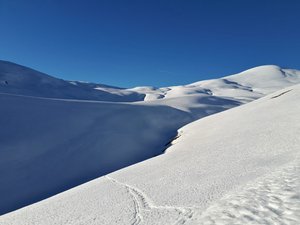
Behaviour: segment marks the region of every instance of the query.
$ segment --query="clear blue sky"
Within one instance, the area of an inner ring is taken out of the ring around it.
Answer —
[[[64,79],[90,81],[126,87],[141,85],[165,86],[170,85],[185,84],[199,80],[218,77],[238,72],[251,67],[266,64],[276,64],[284,67],[300,69],[300,1],[296,0],[178,0],[37,0],[0,0],[0,59],[18,63]]]

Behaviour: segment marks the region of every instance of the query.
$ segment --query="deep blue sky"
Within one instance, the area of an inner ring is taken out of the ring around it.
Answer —
[[[217,1],[211,0],[68,0],[0,0],[0,59],[18,63],[64,79],[90,81],[128,87],[143,85],[165,86],[190,83],[194,81],[228,75],[252,67],[265,64],[276,64],[284,67],[300,69],[300,1],[296,0],[221,0]]]

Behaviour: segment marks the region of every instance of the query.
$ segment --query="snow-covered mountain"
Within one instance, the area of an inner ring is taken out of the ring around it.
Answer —
[[[171,99],[184,97],[188,96],[195,100],[197,95],[201,99],[203,95],[209,96],[222,97],[250,101],[257,98],[282,88],[288,86],[298,83],[299,79],[299,70],[283,69],[273,65],[262,66],[250,69],[241,73],[218,79],[202,81],[187,85],[158,88],[152,87],[137,87],[128,89],[99,84],[75,81],[68,81],[56,78],[29,68],[9,62],[0,60],[0,93],[6,93],[38,97],[66,99],[87,100],[122,102],[153,101],[161,99]]]
[[[184,125],[201,118],[257,99],[275,91],[295,84],[300,83],[300,71],[294,70],[282,69],[276,66],[262,66],[234,75],[218,79],[197,82],[189,85],[159,88],[147,87],[141,87],[126,89],[88,83],[64,81],[12,63],[0,62],[0,102],[3,107],[0,108],[0,122],[1,126],[0,135],[0,214],[5,213],[38,201],[75,186],[108,173],[163,153],[172,138],[177,135],[177,130]],[[192,153],[177,157],[178,162],[186,157],[190,157],[197,162],[202,156]],[[105,199],[113,197],[105,193],[106,187],[101,187],[103,194],[98,196]],[[116,188],[112,181],[108,186],[112,192]],[[209,128],[213,131],[220,128],[217,126]],[[207,132],[200,130],[201,135],[205,136]],[[100,212],[104,215],[106,209],[102,208]],[[103,223],[109,224],[106,216]],[[134,172],[142,175],[142,170]],[[82,217],[87,225],[87,217]],[[188,175],[179,172],[179,176]],[[128,207],[129,216],[132,209]],[[168,168],[161,164],[160,168]],[[164,177],[156,177],[161,181]],[[111,198],[111,203],[104,204],[115,204]],[[203,139],[199,139],[200,146]],[[160,156],[152,160],[159,160]],[[153,177],[148,177],[149,182]],[[128,188],[130,192],[135,191]]]
[[[165,154],[134,165],[97,179],[35,204],[5,215],[0,218],[0,222],[7,225],[24,224],[122,224],[299,224],[300,218],[299,210],[300,182],[299,172],[300,164],[299,152],[300,140],[299,132],[300,128],[300,84],[276,92],[251,103],[204,118],[187,125],[179,130],[179,136]]]
[[[108,86],[106,85],[83,82],[62,80],[23,66],[9,62],[0,60],[0,89],[1,93],[6,93],[39,97],[67,99],[90,100],[104,101],[123,102],[139,101],[144,99],[144,95],[129,91],[124,90],[120,88]]]

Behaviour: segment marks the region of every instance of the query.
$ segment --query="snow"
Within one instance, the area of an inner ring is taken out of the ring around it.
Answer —
[[[0,223],[5,224],[180,224],[295,224],[299,221],[299,155],[300,105],[298,104],[300,96],[300,84],[271,94],[250,103],[198,120],[179,129],[179,136],[167,150],[165,154],[131,166],[99,178],[40,202],[5,215],[0,218]]]
[[[265,203],[273,201],[268,199],[269,193],[262,189],[279,182],[274,174],[269,184],[256,186],[256,181],[276,170],[281,173],[281,168],[292,162],[297,164],[296,156],[300,138],[296,135],[299,130],[298,122],[300,86],[291,86],[300,82],[300,72],[275,66],[262,66],[223,78],[193,83],[188,85],[158,88],[150,87],[140,87],[125,89],[103,85],[73,81],[64,81],[12,63],[0,61],[0,102],[4,107],[0,107],[0,177],[0,213],[3,214],[27,205],[31,205],[0,217],[0,224],[196,224],[211,221],[218,224],[226,223],[227,219],[222,213],[228,199],[240,205],[254,199]],[[234,212],[235,206],[227,214],[235,213],[237,224],[245,219],[243,212]],[[257,188],[257,196],[247,200],[248,192],[247,186]],[[294,173],[283,175],[283,179],[296,178]],[[293,210],[288,217],[291,221],[297,217]],[[165,154],[161,155],[170,144],[171,138],[175,138]],[[53,197],[39,201],[65,190],[69,190]],[[243,198],[236,194],[237,189],[244,193]],[[282,202],[294,199],[288,195]],[[256,217],[253,221],[263,221]],[[119,169],[116,173],[107,174]],[[100,176],[101,178],[87,182]],[[79,184],[83,185],[70,189]]]
[[[67,81],[53,77],[26,67],[9,62],[0,60],[0,93],[6,93],[39,97],[69,99],[92,100],[105,101],[122,102],[126,102],[139,101],[144,99],[144,95],[135,92],[125,91],[119,88],[105,85],[74,81]],[[114,89],[114,93],[110,92]]]
[[[167,106],[152,106],[103,102],[71,101],[64,100],[44,99],[29,97],[0,94],[0,102],[4,107],[0,107],[0,122],[1,126],[0,135],[0,178],[0,197],[1,201],[0,212],[8,211],[44,198],[107,173],[160,154],[164,151],[166,143],[176,134],[176,130],[192,120],[189,114]]]
[[[266,175],[259,179],[254,183],[252,182],[240,191],[236,193],[229,194],[216,204],[208,208],[198,220],[203,224],[274,224],[299,224],[300,218],[300,197],[299,158],[297,160],[284,168],[280,170]]]
[[[131,88],[127,89],[100,84],[96,84],[87,82],[71,81],[62,80],[20,65],[5,61],[0,60],[0,92],[14,94],[39,97],[67,99],[104,101],[122,102],[155,101],[159,99],[171,99],[186,96],[195,98],[202,95],[222,97],[241,100],[245,103],[253,100],[280,89],[298,83],[300,74],[299,70],[285,69],[271,65],[256,67],[243,72],[222,78],[205,81],[202,81],[187,85],[157,88],[149,86]]]

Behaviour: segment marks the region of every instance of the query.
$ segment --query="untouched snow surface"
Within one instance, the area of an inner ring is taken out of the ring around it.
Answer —
[[[96,84],[61,80],[16,64],[0,61],[0,122],[1,126],[0,135],[0,215],[43,199],[105,174],[160,154],[164,151],[180,127],[195,120],[254,100],[274,91],[300,82],[300,73],[296,70],[282,69],[276,66],[262,66],[234,75],[223,78],[199,82],[189,85],[160,88],[144,87],[125,89]],[[182,215],[189,216],[190,209],[170,206],[166,217]],[[110,183],[123,184],[123,188],[132,193],[142,193],[120,181],[110,177]],[[152,203],[148,206],[159,216],[165,204],[159,205]],[[108,184],[111,190],[116,189],[115,185]],[[145,215],[140,215],[139,219],[145,221]],[[138,194],[134,197],[138,199],[142,195]],[[113,201],[107,204],[119,204]],[[131,216],[131,207],[128,212]],[[108,208],[108,212],[113,210]]]
[[[299,210],[300,199],[299,184],[300,106],[299,102],[300,94],[300,84],[282,90],[245,105],[204,118],[187,125],[179,130],[179,136],[167,150],[165,154],[131,166],[97,179],[40,202],[5,215],[0,218],[0,223],[10,225],[23,224],[164,224],[299,224],[300,219]]]

